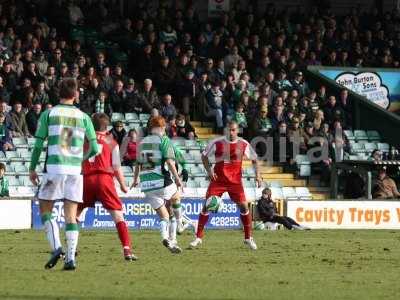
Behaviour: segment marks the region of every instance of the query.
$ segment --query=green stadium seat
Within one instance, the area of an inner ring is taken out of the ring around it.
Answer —
[[[294,188],[292,187],[282,187],[282,192],[285,200],[286,199],[293,199],[297,200],[298,198],[297,194]]]
[[[30,148],[34,146],[35,142],[35,138],[31,137],[29,138],[27,138],[28,147],[30,147]]]
[[[200,144],[199,146],[196,140],[185,140],[184,142],[185,144],[185,148],[191,150],[200,150]]]
[[[114,112],[111,117],[111,122],[120,121],[125,121],[125,118],[123,114],[122,113],[118,113]]]
[[[9,162],[11,159],[15,159],[19,158],[18,153],[15,151],[6,151],[6,157]]]
[[[135,121],[139,121],[139,118],[137,114],[135,113],[125,113],[125,120],[128,122]]]
[[[123,174],[133,174],[133,171],[131,167],[129,166],[123,166],[121,167]]]
[[[206,176],[206,171],[203,166],[192,166],[189,171],[189,175],[193,177],[202,177]]]
[[[303,155],[299,154],[298,156],[297,154],[295,160],[296,162],[299,176],[303,177],[307,177],[311,176],[311,163],[307,155]]]
[[[242,183],[243,183],[243,187],[246,188],[256,188],[256,184],[254,180],[243,180]]]
[[[198,182],[197,182],[194,180],[188,180],[186,184],[186,187],[189,188],[198,188]]]
[[[376,148],[377,150],[377,144],[373,142],[368,142],[370,143],[365,143],[364,148],[365,146],[365,152],[369,154],[371,154]]]
[[[14,176],[7,176],[7,178],[9,182],[9,186],[18,186],[22,185],[19,179],[18,179]]]
[[[194,162],[197,163],[201,164],[202,162],[201,156],[201,152],[198,150],[189,150],[189,153],[193,159]]]
[[[351,143],[350,146],[350,150],[351,154],[356,154],[361,153],[365,151],[364,144],[360,143]]]
[[[17,148],[26,147],[28,146],[27,141],[24,137],[14,137],[12,140],[15,147]]]
[[[381,138],[379,132],[374,130],[369,130],[371,131],[367,131],[368,140],[372,142],[380,142],[381,140]]]
[[[271,193],[272,200],[273,199],[284,199],[284,194],[283,196],[282,188],[280,187],[270,187]],[[259,195],[261,198],[261,194]],[[261,190],[259,191],[261,192]]]
[[[380,151],[388,153],[390,150],[390,145],[386,143],[378,143],[377,146]]]
[[[368,139],[368,137],[365,131],[363,130],[355,130],[354,133],[355,139],[358,141],[367,141]]]
[[[352,130],[344,130],[343,132],[346,137],[349,141],[351,141],[355,140],[355,138],[354,134]]]
[[[148,119],[149,121],[150,115],[151,114],[140,114],[139,116],[139,120],[143,122],[141,123],[147,123]]]

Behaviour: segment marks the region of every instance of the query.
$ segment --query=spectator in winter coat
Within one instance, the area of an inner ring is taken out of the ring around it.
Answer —
[[[12,141],[11,133],[8,127],[6,126],[5,121],[5,114],[1,112],[0,113],[0,150],[3,151],[9,151],[14,149],[14,147]]]
[[[208,108],[207,116],[210,117],[215,117],[216,127],[217,127],[217,131],[221,131],[224,125],[223,122],[223,111],[222,113],[223,104],[222,106],[223,94],[221,90],[220,91],[220,86],[219,82],[214,82],[211,89],[207,91],[206,97]]]
[[[159,111],[161,115],[162,116],[166,119],[169,119],[169,117],[174,116],[175,116],[177,112],[175,107],[174,104],[170,103],[172,102],[172,96],[169,94],[167,94],[163,96],[163,101],[160,107]]]
[[[126,131],[124,127],[124,125],[122,121],[115,121],[113,127],[109,132],[111,134],[112,134],[116,142],[117,142],[120,146],[123,140],[126,135]]]
[[[12,136],[15,137],[19,137],[30,136],[26,121],[26,116],[22,109],[22,105],[20,102],[16,101],[13,107],[13,109],[10,113],[11,119]]]
[[[196,138],[195,130],[188,120],[186,120],[184,115],[183,114],[179,114],[176,119],[176,128],[177,136],[180,137],[187,139],[191,139],[192,140]]]
[[[29,133],[33,136],[34,136],[36,131],[39,118],[41,114],[42,106],[40,103],[37,103],[33,105],[33,106],[26,115],[26,122],[28,127]]]
[[[159,101],[158,96],[156,91],[152,89],[152,80],[150,79],[145,79],[143,88],[138,94],[139,102],[142,109],[142,113],[146,113],[149,114],[153,108],[159,108]]]

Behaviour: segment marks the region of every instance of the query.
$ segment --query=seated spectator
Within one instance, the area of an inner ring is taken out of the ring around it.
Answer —
[[[247,128],[248,126],[246,115],[244,111],[244,104],[240,102],[236,107],[236,110],[232,118],[233,121],[237,122],[237,123],[240,128]]]
[[[6,171],[6,167],[4,163],[0,163],[0,197],[9,197],[9,183],[7,177],[4,176]]]
[[[0,112],[0,146],[2,151],[9,151],[14,149],[14,147],[12,141],[11,133],[5,122],[5,117],[4,113]]]
[[[120,146],[123,140],[126,135],[126,131],[124,127],[124,125],[122,121],[116,121],[115,123],[114,121],[113,128],[108,132],[111,134],[112,134],[115,140],[118,144]]]
[[[9,113],[9,107],[5,101],[1,100],[0,101],[0,113],[3,113],[5,117],[5,123],[8,128],[11,129],[12,126],[11,117]]]
[[[268,107],[269,106],[265,105],[260,108],[260,109],[257,116],[253,121],[251,124],[251,131],[252,137],[261,136],[265,136],[272,131],[272,123],[270,119],[268,117]]]
[[[286,228],[290,230],[308,230],[310,229],[299,224],[291,218],[286,216],[280,216],[277,212],[276,204],[272,199],[272,193],[269,188],[265,188],[262,192],[262,196],[257,202],[257,208],[259,216],[263,223],[269,222],[270,223],[275,223],[282,224]]]
[[[174,116],[177,114],[177,111],[174,105],[174,104],[170,103],[172,102],[172,96],[169,94],[165,94],[162,99],[162,103],[159,110],[160,114],[166,119],[169,119],[169,117]]]
[[[400,194],[397,188],[395,181],[389,177],[386,173],[386,169],[385,167],[381,167],[378,171],[378,176],[375,187],[374,186],[373,198],[382,199],[387,199],[400,198]]]
[[[11,124],[12,136],[13,137],[19,137],[30,136],[26,121],[26,116],[22,109],[22,105],[20,101],[16,101],[11,112],[10,113],[12,126]]]
[[[125,90],[126,97],[124,105],[124,110],[126,113],[130,113],[134,112],[138,114],[142,111],[141,110],[138,97],[138,90],[136,89],[135,82],[133,78],[129,78],[127,82],[127,84]]]
[[[177,136],[183,138],[192,140],[196,138],[195,130],[188,120],[186,120],[184,115],[183,114],[179,114],[176,119],[176,126]]]
[[[290,146],[290,141],[287,128],[287,125],[285,121],[280,121],[278,124],[277,128],[273,134],[273,153],[274,161],[284,162],[288,162],[293,159],[292,153],[291,152],[292,150]]]
[[[138,92],[138,97],[141,110],[140,112],[149,114],[153,108],[159,108],[159,101],[157,93],[153,88],[152,81],[151,79],[145,79],[143,89]]]
[[[42,81],[38,84],[33,100],[33,104],[39,103],[40,105],[44,107],[46,104],[50,102],[49,96],[46,90],[45,82],[43,81]]]
[[[205,116],[212,117],[210,116],[215,117],[216,126],[217,132],[222,133],[223,127],[224,126],[223,121],[222,102],[223,94],[220,89],[220,83],[218,82],[214,82],[211,89],[209,89],[206,95],[208,110]]]
[[[39,118],[40,118],[41,113],[42,109],[42,105],[39,103],[37,103],[33,105],[33,106],[26,115],[26,122],[28,127],[29,133],[33,136],[34,136],[37,128]]]
[[[107,96],[107,92],[105,91],[101,91],[99,95],[99,97],[96,101],[95,106],[95,113],[104,113],[111,117],[113,110]]]
[[[194,73],[192,69],[188,69],[185,74],[185,75],[184,79],[177,82],[177,86],[176,90],[179,104],[177,108],[180,108],[182,112],[186,116],[190,115],[190,110],[193,100],[196,95],[197,91],[195,80]]]
[[[131,129],[123,140],[122,144],[121,145],[121,152],[122,164],[128,166],[133,166],[137,158],[137,133],[135,129]]]
[[[125,90],[123,88],[123,82],[120,80],[116,80],[114,84],[114,86],[109,94],[109,102],[111,105],[113,111],[116,112],[123,112],[123,108],[125,104],[126,96]]]
[[[305,129],[302,136],[304,141],[305,149],[306,147],[305,152],[312,147],[313,143],[313,139],[315,136],[314,129],[314,125],[310,122],[308,122],[305,127]]]
[[[169,138],[176,138],[178,135],[177,131],[176,118],[175,116],[170,116],[168,120],[166,121],[168,121],[167,125],[166,132]]]

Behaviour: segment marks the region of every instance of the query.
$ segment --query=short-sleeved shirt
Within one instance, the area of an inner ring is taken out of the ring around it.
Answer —
[[[114,175],[114,171],[121,166],[120,159],[120,153],[118,143],[116,142],[111,134],[104,132],[96,132],[97,142],[99,149],[99,153],[95,156],[94,156],[83,162],[83,175],[102,174],[107,174]],[[85,145],[85,151],[87,146],[87,142]]]
[[[243,159],[257,160],[257,155],[251,146],[246,140],[239,138],[233,142],[227,140],[226,137],[220,137],[211,141],[204,150],[202,154],[208,157],[214,156],[215,160],[214,172],[217,176],[217,181],[229,184],[241,184],[242,174],[242,163]]]
[[[170,140],[167,136],[149,135],[142,140],[139,145],[139,154],[137,163],[141,164],[140,182],[141,190],[147,192],[161,189],[173,183],[172,177],[166,164],[166,159],[175,159],[174,149]]]
[[[89,141],[97,139],[90,117],[79,109],[72,105],[59,104],[51,109],[44,112],[39,119],[38,126],[35,137],[43,140],[48,139],[47,155],[45,165],[46,173],[53,174],[77,175],[81,174],[85,136]]]

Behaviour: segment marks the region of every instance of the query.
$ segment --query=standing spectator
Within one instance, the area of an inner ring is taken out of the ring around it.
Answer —
[[[132,167],[136,161],[137,155],[137,133],[135,129],[130,129],[127,135],[123,140],[122,144],[121,145],[121,156],[122,164],[127,166],[131,166]]]
[[[42,108],[42,107],[41,103],[35,103],[26,115],[26,121],[27,125],[30,135],[34,136],[37,128],[39,118],[41,114]]]
[[[115,123],[114,121],[113,128],[108,132],[111,134],[112,134],[115,140],[118,144],[120,146],[123,140],[126,135],[126,131],[124,127],[124,125],[122,121],[116,121]]]
[[[5,123],[5,114],[1,112],[0,113],[0,143],[1,151],[9,151],[14,149],[14,146],[13,146],[11,133],[9,129]]]
[[[222,133],[223,127],[224,126],[223,121],[222,102],[223,94],[221,90],[220,91],[220,86],[219,82],[213,82],[212,87],[213,88],[209,89],[206,95],[208,110],[206,114],[207,117],[215,117],[216,127],[218,133]]]
[[[112,77],[110,71],[110,67],[106,66],[102,69],[101,74],[101,87],[108,92],[113,88],[113,85],[115,88],[115,85]],[[120,82],[123,84],[122,80],[118,80],[115,82]]]
[[[123,88],[123,83],[121,80],[117,80],[114,84],[114,88],[110,91],[109,101],[111,105],[112,109],[113,112],[117,112],[122,113],[125,104],[126,96],[125,90]]]
[[[18,76],[16,72],[12,69],[12,65],[11,62],[7,61],[3,64],[2,72],[1,70],[0,75],[2,77],[3,81],[3,86],[10,92],[16,90],[18,81]],[[2,99],[5,100],[7,99]]]
[[[166,119],[167,119],[172,116],[175,116],[177,112],[175,106],[171,103],[172,101],[172,96],[169,94],[167,94],[163,96],[163,100],[159,111],[161,115],[162,116]]]
[[[169,59],[168,56],[164,56],[161,58],[159,70],[157,72],[155,76],[155,81],[157,85],[158,89],[158,92],[161,94],[169,93],[173,87],[175,82],[176,71],[175,67],[171,64]]]
[[[21,102],[17,101],[13,104],[13,108],[11,112],[10,112],[12,127],[11,125],[12,131],[12,136],[15,137],[19,137],[30,136],[26,121],[26,117],[25,114],[22,109],[23,108]]]
[[[187,116],[190,114],[191,105],[193,102],[196,95],[196,87],[194,74],[193,70],[189,69],[185,74],[185,78],[177,83],[177,95],[179,103],[179,107],[184,115]]]
[[[6,171],[6,167],[4,163],[0,163],[0,197],[8,197],[9,195],[9,183],[7,177],[4,176]]]
[[[145,81],[144,79],[144,84],[143,88],[138,94],[139,102],[143,113],[151,113],[152,108],[159,108],[159,103],[158,96],[156,91],[152,89],[152,80],[150,79],[146,79]]]
[[[124,91],[126,96],[124,107],[124,111],[128,113],[136,112],[138,115],[142,110],[140,106],[138,96],[138,92],[136,88],[134,78],[129,78],[131,79],[128,79],[126,87]]]
[[[99,95],[99,97],[96,101],[95,106],[95,113],[104,113],[108,115],[111,119],[111,116],[113,112],[111,105],[109,102],[109,100],[107,97],[107,92],[105,91],[101,91]]]

